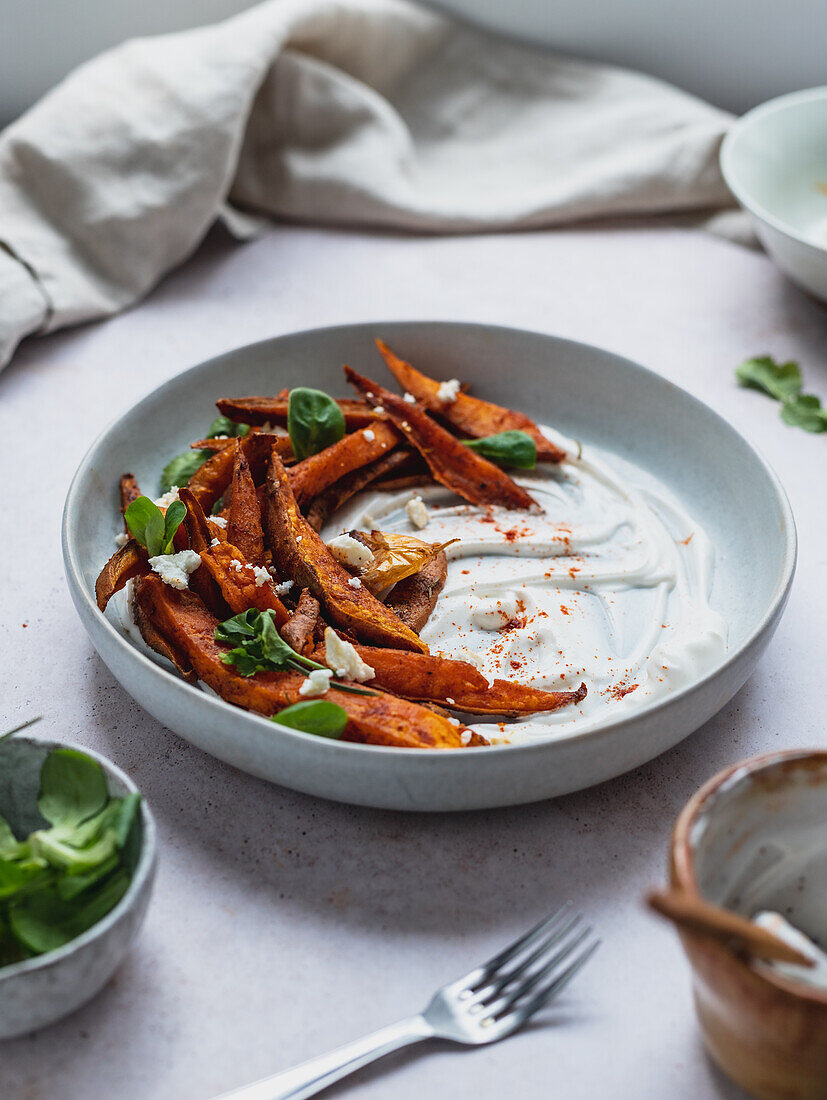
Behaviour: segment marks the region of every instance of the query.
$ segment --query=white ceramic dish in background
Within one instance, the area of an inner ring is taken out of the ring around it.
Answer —
[[[0,969],[0,1039],[16,1037],[55,1022],[87,1003],[106,984],[129,950],[145,918],[153,884],[156,861],[156,830],[150,810],[142,799],[140,849],[129,888],[115,908],[89,930],[57,950]],[[70,747],[99,761],[105,773],[110,794],[119,797],[138,790],[128,776],[108,760],[82,745],[17,736],[0,747],[0,813],[20,836],[44,825],[36,807],[40,770],[49,750]]]
[[[769,641],[785,604],[795,565],[796,539],[792,514],[781,486],[762,458],[716,413],[666,380],[627,360],[587,345],[535,333],[486,325],[402,322],[343,326],[287,335],[236,350],[188,370],[158,388],[102,433],[82,462],[69,490],[63,518],[64,559],[71,596],[96,649],[121,684],[158,720],[209,753],[248,772],[309,793],[352,803],[407,810],[458,810],[524,803],[576,790],[621,774],[671,747],[713,715],[741,687]],[[118,522],[118,477],[130,470],[142,485],[155,487],[164,460],[198,438],[214,415],[214,399],[229,393],[263,393],[310,382],[337,395],[348,391],[340,369],[343,362],[383,379],[385,372],[372,341],[383,336],[400,355],[440,376],[467,379],[479,395],[525,410],[587,444],[595,444],[654,474],[677,495],[719,548],[711,604],[729,623],[729,651],[718,669],[663,701],[592,732],[574,733],[543,743],[463,750],[407,750],[342,743],[279,727],[184,682],[136,649],[122,630],[99,612],[94,599],[94,578],[113,551]]]
[[[757,757],[726,769],[701,788],[682,811],[672,835],[671,873],[673,886],[751,918],[761,911],[776,911],[823,949],[827,941],[827,752],[796,750]],[[827,1095],[827,990],[797,980],[772,966],[748,964],[716,939],[684,930],[680,936],[692,966],[696,1008],[704,1039],[711,1055],[733,1079],[755,1096],[770,1100],[823,1100]]]
[[[750,111],[733,126],[723,141],[720,158],[722,172],[729,187],[739,202],[751,215],[757,233],[767,251],[787,275],[807,291],[827,302],[827,90],[826,86],[780,97]]]

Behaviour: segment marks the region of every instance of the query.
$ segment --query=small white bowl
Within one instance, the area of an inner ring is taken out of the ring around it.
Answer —
[[[141,802],[140,846],[130,886],[118,904],[92,928],[57,950],[0,969],[0,1039],[16,1037],[55,1022],[84,1005],[106,984],[129,950],[145,918],[153,882],[156,862],[156,833],[154,821],[145,801]],[[2,763],[0,770],[0,812],[19,834],[42,826],[36,803],[41,765],[52,748],[69,748],[80,751],[102,764],[110,794],[119,797],[138,790],[132,781],[116,766],[92,750],[76,744],[17,737],[0,748]]]
[[[790,278],[818,298],[827,301],[827,90],[826,86],[778,97],[752,110],[735,123],[723,141],[720,156],[721,170],[727,184],[739,203],[751,214],[756,232],[767,251]]]

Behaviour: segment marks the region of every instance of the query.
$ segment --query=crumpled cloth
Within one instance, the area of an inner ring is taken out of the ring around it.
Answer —
[[[606,216],[696,211],[732,205],[716,164],[719,144],[731,116],[653,78],[516,45],[460,25],[401,0],[270,0],[224,22],[190,31],[129,41],[80,67],[0,136],[0,367],[24,336],[109,315],[133,303],[194,250],[221,214],[238,236],[255,230],[257,217],[445,233],[534,228]]]

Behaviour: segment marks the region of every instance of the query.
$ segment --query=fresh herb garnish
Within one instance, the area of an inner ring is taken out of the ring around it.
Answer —
[[[205,449],[191,449],[176,456],[163,468],[160,479],[159,488],[161,494],[168,492],[174,486],[185,487],[201,466],[212,456],[213,452]]]
[[[162,470],[159,489],[162,494],[167,492],[174,486],[184,487],[198,470],[213,454],[213,450],[203,449],[189,449],[170,460]],[[232,438],[245,436],[249,431],[249,425],[234,422],[221,414],[213,420],[204,438],[210,439],[222,436]]]
[[[327,669],[326,667],[299,654],[290,647],[278,633],[275,623],[272,610],[261,611],[250,609],[220,624],[215,630],[215,640],[220,642],[235,643],[235,647],[223,655],[221,659],[226,664],[233,664],[243,676],[248,677],[260,671],[278,671],[291,670],[304,672]],[[376,693],[355,688],[349,685],[331,684],[331,688],[355,694],[372,695]]]
[[[124,514],[125,521],[132,537],[146,549],[150,557],[171,552],[173,545],[173,538],[186,513],[186,506],[179,500],[173,501],[164,514],[154,502],[145,496],[140,496],[127,507]]]
[[[348,721],[346,711],[336,704],[323,699],[302,701],[287,707],[271,716],[271,720],[285,726],[320,736],[335,739],[340,738]]]
[[[291,444],[295,457],[300,460],[317,453],[340,440],[345,435],[345,420],[341,409],[335,401],[322,391],[310,388],[299,387],[291,390],[289,395],[287,425]]]
[[[768,355],[745,360],[736,370],[736,377],[741,385],[757,389],[782,403],[781,418],[787,424],[800,427],[810,432],[817,433],[827,430],[827,413],[817,396],[800,393],[803,383],[799,364],[793,360],[780,364]]]
[[[827,430],[827,409],[822,407],[819,398],[814,395],[806,395],[798,394],[784,402],[781,411],[781,417],[787,424],[800,427],[809,432],[818,433]]]
[[[0,966],[59,948],[94,925],[115,906],[128,888],[133,868],[132,840],[141,799],[136,793],[120,798],[110,798],[104,773],[98,762],[74,749],[54,749],[47,755],[41,770],[38,808],[49,827],[35,830],[24,840],[18,840],[8,822],[0,817]]]
[[[508,430],[491,436],[476,439],[464,440],[465,445],[500,466],[530,469],[536,465],[537,448],[534,439],[525,432],[518,430]]]
[[[225,416],[219,415],[212,422],[205,437],[203,438],[211,439],[225,436],[230,438],[243,437],[249,432],[249,425],[236,422]]]

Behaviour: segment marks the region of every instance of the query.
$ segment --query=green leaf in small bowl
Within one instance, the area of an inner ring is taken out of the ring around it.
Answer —
[[[42,815],[51,825],[72,828],[78,826],[100,812],[109,799],[105,775],[101,766],[97,761],[73,749],[53,749],[46,758],[41,771],[38,807]]]
[[[298,702],[271,716],[271,720],[288,727],[331,739],[339,739],[347,724],[347,713],[342,707],[326,700],[317,699]]]

